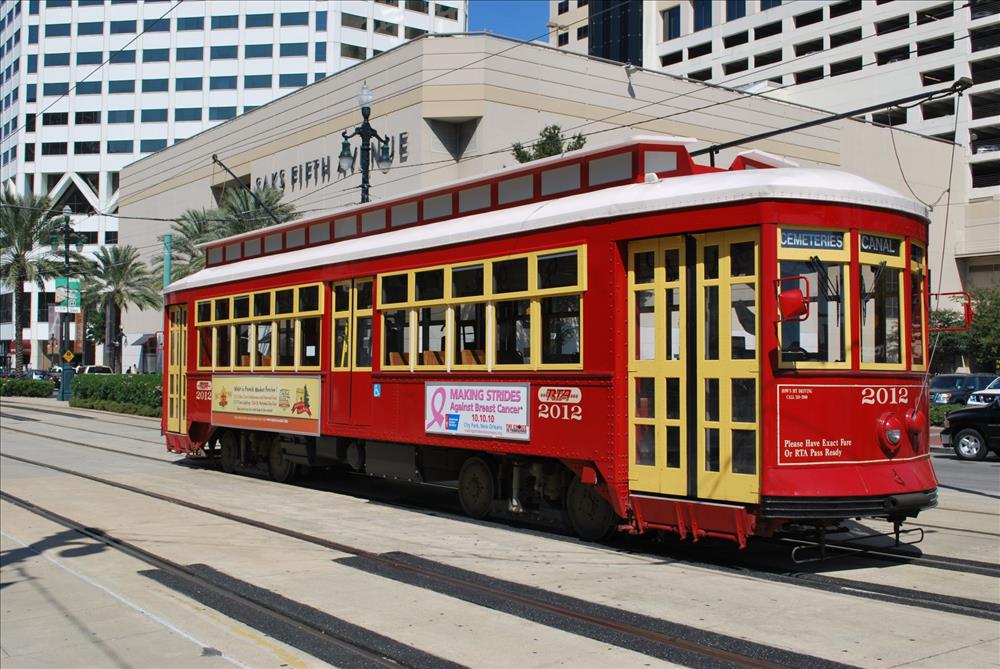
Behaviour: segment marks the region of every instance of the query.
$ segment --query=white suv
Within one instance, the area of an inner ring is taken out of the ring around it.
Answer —
[[[984,406],[991,403],[995,397],[1000,396],[1000,377],[996,377],[985,389],[972,393],[967,401],[967,406]]]

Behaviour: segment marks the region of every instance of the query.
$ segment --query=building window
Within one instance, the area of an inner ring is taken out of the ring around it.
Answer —
[[[279,87],[284,88],[291,88],[304,86],[307,82],[307,73],[291,73],[287,74],[279,74]]]
[[[271,88],[272,84],[272,79],[271,75],[246,75],[244,78],[244,88],[250,89],[255,88]]]
[[[54,82],[52,83],[47,83],[43,84],[43,96],[58,96],[68,94],[68,82]]]
[[[134,110],[109,110],[107,113],[107,123],[111,124],[132,123],[134,119]]]
[[[971,50],[975,52],[1000,46],[1000,24],[995,24],[978,29],[969,31]]]
[[[96,111],[79,111],[75,113],[75,125],[81,125],[100,124],[100,112]]]
[[[44,55],[44,64],[46,67],[59,66],[68,66],[70,63],[70,53],[50,53]]]
[[[318,72],[314,73],[314,82],[319,81],[325,78],[326,78],[326,73],[321,72]]]
[[[37,68],[38,56],[35,54],[29,54],[28,57],[26,69],[28,74],[33,74],[37,73]]]
[[[239,15],[224,15],[222,16],[213,16],[211,19],[211,29],[231,29],[238,28],[238,23]]]
[[[273,26],[273,14],[248,14],[246,17],[246,28],[263,27],[269,27]]]
[[[320,10],[316,11],[315,26],[316,31],[327,31],[327,25],[328,15],[326,10],[318,11]]]
[[[125,50],[124,51],[112,52],[108,60],[111,64],[119,64],[136,63],[136,54],[134,50]]]
[[[101,35],[104,31],[104,26],[103,22],[100,21],[96,22],[81,22],[77,24],[77,33],[79,36],[88,35]]]
[[[898,31],[904,30],[909,27],[909,15],[905,14],[896,17],[875,23],[876,35],[883,35]]]
[[[824,46],[822,37],[810,41],[794,45],[794,52],[796,57],[801,57],[809,54],[823,51]]]
[[[694,31],[699,31],[711,27],[712,23],[712,0],[692,0],[693,4],[694,18]]]
[[[761,0],[760,5],[761,11],[764,11],[781,6],[783,0]]]
[[[804,71],[796,72],[794,76],[796,84],[801,84],[823,79],[823,67],[816,67]]]
[[[557,37],[557,42],[558,46],[564,46],[568,45],[569,40],[569,36],[568,32],[560,32]]]
[[[96,154],[100,153],[100,141],[83,141],[83,142],[74,142],[74,154],[79,155]]]
[[[846,0],[829,6],[829,17],[834,18],[858,11],[860,11],[862,5],[861,0]]]
[[[426,14],[429,13],[429,2],[426,0],[406,0],[405,7],[408,10],[414,11]]]
[[[557,5],[557,14],[563,14],[569,12],[569,0],[560,0]]]
[[[140,117],[142,122],[166,122],[168,119],[168,109],[142,109]]]
[[[663,55],[660,58],[661,66],[664,67],[681,62],[683,59],[683,51],[677,51],[672,53]]]
[[[280,45],[279,53],[281,57],[292,56],[308,56],[308,43],[286,43]]]
[[[210,56],[212,60],[230,59],[234,59],[238,58],[238,46],[234,45],[226,45],[222,46],[214,46],[210,47]]]
[[[237,76],[212,76],[210,79],[210,90],[235,90],[237,87]]]
[[[404,31],[405,39],[415,39],[427,33],[427,31],[422,29],[408,26],[406,26]]]
[[[156,32],[170,32],[170,20],[167,18],[154,18],[152,19],[145,19],[143,25],[145,33]]]
[[[704,69],[692,72],[688,74],[688,78],[692,80],[703,81],[709,81],[712,77],[712,68],[710,67]]]
[[[35,132],[36,128],[36,115],[33,113],[27,113],[25,116],[25,128],[26,132]]]
[[[723,43],[726,48],[731,48],[739,45],[749,43],[749,31],[743,31],[741,32],[732,34],[723,37]]]
[[[589,30],[587,25],[577,27],[576,35],[576,39],[579,40],[588,39]]]
[[[199,106],[195,108],[176,108],[174,114],[174,121],[202,121],[202,110]]]
[[[71,24],[67,23],[61,24],[49,24],[45,26],[45,36],[48,37],[70,36],[71,32]]]
[[[110,33],[115,34],[136,33],[136,20],[123,20],[121,21],[110,21]]]
[[[320,42],[315,44],[315,60],[318,62],[325,62],[327,59],[327,46],[325,42]]]
[[[931,86],[954,80],[955,76],[954,65],[920,73],[922,86]],[[974,83],[981,83],[976,81],[974,77]]]
[[[399,28],[397,24],[376,19],[374,21],[374,32],[378,34],[394,37],[398,37],[399,32]]]
[[[876,53],[876,61],[878,65],[885,65],[909,59],[909,45],[903,45],[903,46]]]
[[[839,76],[853,72],[860,71],[862,68],[862,59],[859,55],[858,57],[845,60],[830,64],[830,76]]]
[[[142,58],[143,62],[169,62],[169,49],[165,48],[161,48],[159,49],[144,49]]]
[[[209,107],[209,121],[217,121],[230,119],[236,117],[236,106],[230,107]]]
[[[67,155],[67,142],[47,142],[42,144],[42,155]]]
[[[84,82],[79,82],[74,90],[76,95],[98,95],[102,94],[102,81],[82,81]]]
[[[754,58],[754,67],[760,67],[780,62],[782,58],[782,49],[778,49],[772,51],[756,55]]]
[[[675,6],[661,12],[663,23],[663,42],[680,37],[680,6]]]
[[[823,10],[821,8],[794,16],[794,21],[795,27],[799,28],[821,22],[823,19]]]
[[[26,102],[35,102],[37,98],[37,88],[36,84],[27,84],[26,89]]]
[[[26,144],[24,154],[25,158],[25,162],[33,162],[35,159],[35,146],[32,142],[31,144]]]
[[[150,153],[158,151],[166,147],[167,143],[167,139],[144,139],[140,141],[140,153]]]
[[[50,112],[48,113],[44,113],[42,119],[42,124],[45,126],[63,126],[68,124],[68,113],[64,112]]]
[[[104,236],[104,244],[109,245],[114,245],[118,243],[118,231],[105,231]],[[165,142],[165,140],[161,140]]]
[[[169,87],[169,80],[165,78],[160,78],[156,79],[144,79],[142,82],[142,92],[167,92]]]
[[[37,44],[38,40],[38,25],[28,25],[28,44]]]
[[[954,15],[954,8],[951,2],[939,5],[917,11],[917,24],[921,25],[938,21],[945,19],[950,18]]]
[[[936,100],[931,102],[927,102],[920,105],[922,115],[924,120],[928,120],[955,115],[955,106],[954,99],[946,99],[944,100]]]
[[[245,46],[245,58],[270,58],[273,54],[273,44],[249,44]]]
[[[830,48],[835,48],[847,44],[859,41],[862,39],[862,30],[859,26],[858,28],[853,29],[830,35]]]
[[[196,16],[191,17],[177,17],[177,31],[204,30],[204,17]]]
[[[341,56],[343,57],[361,60],[366,60],[366,55],[365,48],[360,46],[353,45],[345,43],[341,43]]]
[[[449,20],[458,21],[458,8],[436,3],[435,6],[435,16]]]
[[[724,74],[729,75],[748,70],[748,58],[744,58],[732,62],[723,64],[723,70]]]
[[[203,47],[180,47],[176,49],[176,57],[177,61],[199,61],[203,60]]]
[[[107,143],[107,153],[112,154],[125,154],[133,152],[133,140],[109,140]]]
[[[361,30],[367,30],[367,19],[364,17],[347,13],[342,13],[341,18],[341,23],[343,27]]]
[[[282,12],[280,16],[280,22],[282,26],[308,26],[308,12]]]
[[[710,41],[696,45],[694,45],[688,48],[688,58],[695,58],[712,53],[712,45]]]
[[[203,79],[200,77],[183,77],[175,79],[175,91],[199,91],[203,89]]]
[[[771,23],[759,26],[754,29],[754,39],[757,40],[780,34],[782,31],[782,24],[780,20]]]
[[[954,44],[954,38],[952,34],[946,36],[923,41],[917,43],[917,56],[924,56],[939,52],[948,50],[953,48]]]
[[[907,123],[907,110],[904,108],[894,108],[881,113],[874,113],[872,116],[873,123],[885,126],[895,127]]]
[[[730,21],[744,17],[746,14],[746,0],[726,0],[726,20]]]
[[[135,89],[135,80],[113,80],[109,82],[109,93],[133,93]]]

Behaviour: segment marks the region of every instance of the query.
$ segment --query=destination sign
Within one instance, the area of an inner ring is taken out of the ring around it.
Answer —
[[[860,236],[860,247],[862,252],[893,256],[899,257],[901,243],[898,239],[867,234],[862,233]]]
[[[781,233],[781,248],[798,249],[821,249],[840,250],[844,248],[844,236],[842,232],[784,229]]]

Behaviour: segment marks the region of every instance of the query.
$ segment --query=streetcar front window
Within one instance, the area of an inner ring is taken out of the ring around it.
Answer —
[[[871,363],[901,363],[901,327],[900,270],[882,263],[878,265],[861,265],[861,361]]]
[[[846,361],[846,334],[844,292],[846,267],[844,263],[824,261],[814,256],[808,260],[784,260],[780,262],[782,288],[793,284],[784,280],[793,277],[804,277],[811,289],[809,311],[808,316],[803,320],[790,320],[781,322],[781,362],[809,362],[834,363]]]

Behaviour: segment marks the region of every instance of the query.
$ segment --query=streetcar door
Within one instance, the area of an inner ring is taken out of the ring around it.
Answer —
[[[333,342],[331,366],[330,402],[332,421],[342,423],[367,424],[370,420],[371,411],[372,323],[372,277],[335,282],[333,286]]]
[[[686,446],[689,427],[686,421],[688,388],[687,369],[688,355],[686,282],[689,270],[686,263],[685,239],[680,237],[632,242],[628,249],[629,305],[629,343],[630,487],[635,490],[682,496],[688,495],[688,471],[689,455]]]
[[[697,498],[756,504],[760,495],[759,444],[760,351],[759,346],[760,321],[758,305],[759,229],[742,229],[695,236],[696,251],[694,300],[697,316],[693,329],[696,342],[696,378],[689,381],[694,385],[696,432],[693,439],[697,458]]]
[[[187,310],[186,306],[174,306],[168,308],[168,317],[169,329],[168,333],[167,372],[167,431],[174,433],[186,432],[187,376]]]

